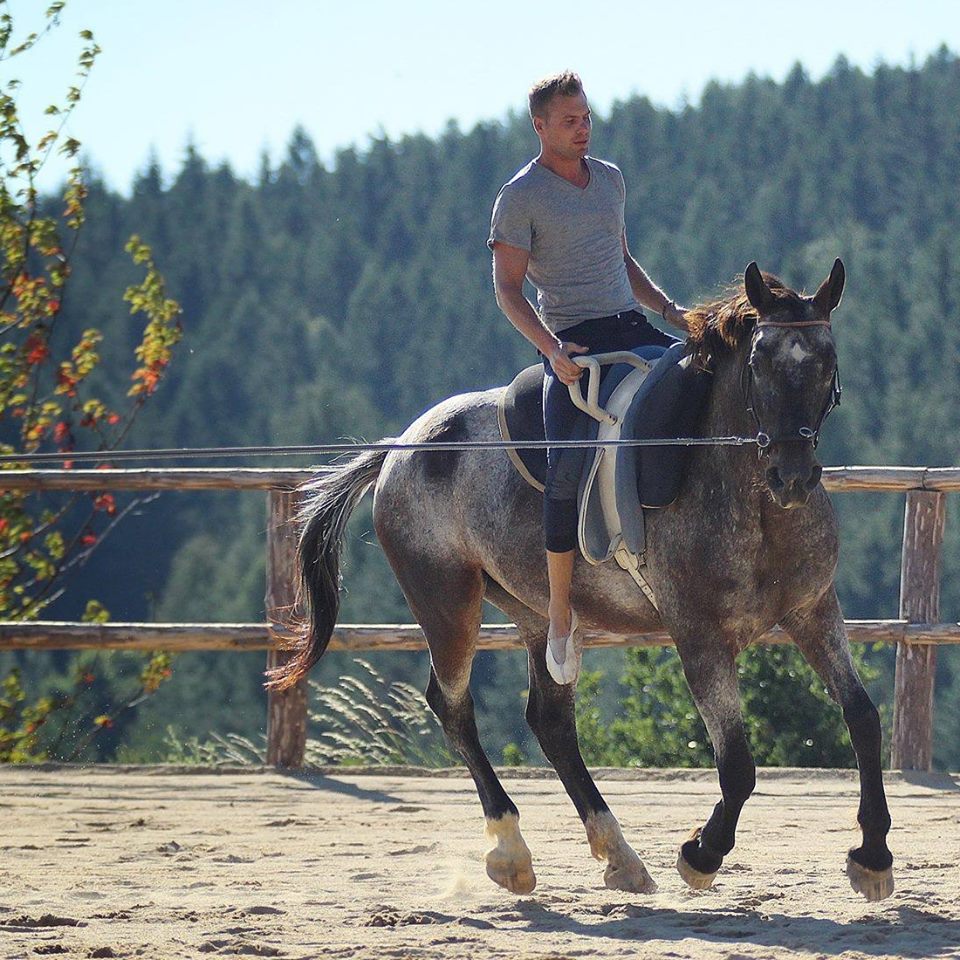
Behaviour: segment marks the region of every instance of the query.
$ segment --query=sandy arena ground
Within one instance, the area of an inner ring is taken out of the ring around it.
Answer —
[[[845,771],[761,770],[757,791],[745,809],[737,845],[710,892],[687,890],[674,868],[679,845],[693,826],[703,823],[718,795],[713,771],[600,771],[601,787],[661,890],[649,897],[606,891],[571,804],[552,774],[506,772],[505,783],[517,803],[540,884],[531,896],[514,896],[488,882],[482,861],[488,843],[471,780],[461,774],[422,776],[413,771],[280,775],[270,771],[188,772],[162,768],[5,768],[0,769],[3,840],[0,864],[0,957],[230,957],[491,958],[634,957],[683,958],[960,957],[960,776],[888,776],[897,890],[884,903],[868,904],[851,891],[843,871],[846,848],[855,841],[856,775]]]

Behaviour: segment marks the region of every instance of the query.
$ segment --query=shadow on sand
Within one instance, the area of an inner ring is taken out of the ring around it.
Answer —
[[[628,940],[658,940],[677,941],[691,939],[715,943],[746,941],[754,945],[800,949],[833,955],[849,950],[877,956],[893,954],[905,957],[955,956],[960,939],[960,922],[939,915],[932,910],[898,907],[895,914],[841,921],[819,917],[801,917],[775,913],[763,913],[751,908],[710,909],[687,911],[627,904],[606,904],[599,912],[604,918],[594,922],[584,922],[532,900],[522,900],[515,909],[528,920],[530,930],[561,930],[577,935]]]

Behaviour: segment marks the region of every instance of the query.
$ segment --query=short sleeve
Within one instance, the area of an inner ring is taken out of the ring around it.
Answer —
[[[621,202],[624,203],[626,194],[625,183],[621,170],[615,165],[611,164],[614,174],[620,197]]]
[[[490,234],[486,245],[492,249],[495,242],[499,242],[528,251],[531,251],[533,230],[531,217],[527,205],[519,191],[512,189],[508,183],[500,191],[494,205],[491,221]]]

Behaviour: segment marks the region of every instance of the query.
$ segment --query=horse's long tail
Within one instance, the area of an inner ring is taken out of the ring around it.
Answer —
[[[298,516],[302,526],[297,549],[297,565],[299,573],[299,598],[305,601],[307,616],[299,636],[289,647],[296,652],[286,663],[268,672],[267,689],[284,690],[298,683],[324,654],[336,623],[339,606],[341,540],[349,518],[371,484],[375,482],[382,468],[388,452],[384,449],[365,452],[306,486],[309,495]]]

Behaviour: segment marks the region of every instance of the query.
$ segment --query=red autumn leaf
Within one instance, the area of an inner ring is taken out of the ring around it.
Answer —
[[[24,346],[27,362],[32,365],[40,364],[50,356],[50,349],[45,339],[41,336],[37,334],[31,334],[27,339]]]
[[[95,498],[94,503],[94,508],[99,511],[104,511],[110,515],[116,514],[116,505],[114,496],[110,493],[102,493]]]
[[[82,535],[80,539],[80,544],[83,546],[91,546],[96,543],[97,539],[96,535],[91,532],[89,532]]]

